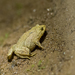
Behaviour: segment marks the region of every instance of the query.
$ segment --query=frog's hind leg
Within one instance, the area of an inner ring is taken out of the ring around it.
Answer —
[[[21,58],[26,58],[31,59],[29,58],[33,56],[36,55],[36,53],[28,55],[29,56],[20,54],[17,53],[16,55]]]
[[[30,59],[30,57],[21,55],[20,54],[16,54],[17,56],[21,58],[25,58]]]
[[[17,48],[14,52],[18,57],[22,58],[26,58],[30,59],[29,56],[30,58],[31,52],[28,48],[24,47],[20,48],[22,49]]]

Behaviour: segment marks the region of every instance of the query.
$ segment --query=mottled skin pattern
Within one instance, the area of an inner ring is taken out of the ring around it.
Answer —
[[[12,46],[11,47],[9,51],[8,50],[8,55],[7,56],[9,60],[12,58],[13,51],[18,57],[23,58],[29,58],[29,57],[34,55],[30,53],[32,52],[31,51],[35,48],[36,45],[41,48],[43,48],[40,43],[39,41],[43,34],[44,34],[46,27],[45,25],[38,25],[38,24],[31,29],[23,34],[20,38],[17,43]]]

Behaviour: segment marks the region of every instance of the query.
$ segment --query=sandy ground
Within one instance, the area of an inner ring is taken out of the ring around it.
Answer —
[[[74,22],[75,16],[75,0],[39,0],[41,1],[35,0],[14,0],[16,1],[10,0],[0,0],[0,75],[75,75],[75,63],[74,65],[75,59],[75,24],[75,20]],[[22,59],[18,58],[15,54],[11,62],[8,62],[7,55],[8,51],[11,46],[12,45],[16,43],[22,34],[30,29],[37,24],[42,24],[46,25],[46,31],[44,35],[41,39],[40,41],[43,40],[41,43],[42,43],[42,46],[44,46],[44,50],[42,50],[37,47],[35,49],[33,52],[34,53],[38,53],[34,56],[30,58],[32,59]]]

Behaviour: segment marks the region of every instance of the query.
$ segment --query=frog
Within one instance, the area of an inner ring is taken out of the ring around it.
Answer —
[[[38,24],[36,25],[33,27],[28,31],[23,34],[19,39],[16,44],[12,45],[8,52],[7,56],[8,60],[12,59],[13,53],[19,57],[20,58],[26,58],[30,59],[30,57],[36,55],[31,53],[37,45],[38,47],[43,49],[45,48],[41,45],[40,40],[44,33],[45,33],[46,27],[45,25],[40,25]]]

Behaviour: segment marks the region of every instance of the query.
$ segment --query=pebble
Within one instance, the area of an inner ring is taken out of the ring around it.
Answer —
[[[36,12],[36,9],[33,9],[33,12]]]

